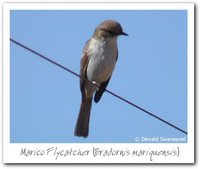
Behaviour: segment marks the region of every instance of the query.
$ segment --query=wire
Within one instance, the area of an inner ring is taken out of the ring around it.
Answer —
[[[105,89],[106,92],[119,99],[129,104],[130,105],[131,105],[151,116],[161,121],[166,124],[183,133],[187,135],[187,132],[180,128],[167,121],[156,115],[135,104],[128,100],[118,95],[107,89]],[[80,75],[73,71],[56,62],[41,54],[30,48],[15,40],[11,38],[10,37],[10,41],[23,48],[31,52],[55,65],[76,76],[80,78],[83,78]],[[87,79],[83,79],[87,81],[93,85],[97,86],[98,88],[98,86]]]

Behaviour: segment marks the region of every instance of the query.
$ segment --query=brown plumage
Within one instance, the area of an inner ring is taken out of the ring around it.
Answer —
[[[117,37],[120,35],[128,35],[123,32],[121,25],[117,22],[112,20],[106,20],[99,25],[96,29],[91,39],[87,41],[87,42],[84,48],[83,53],[81,60],[80,71],[80,88],[82,97],[80,109],[75,129],[75,136],[87,137],[89,133],[89,124],[91,111],[93,94],[95,93],[94,100],[97,103],[101,98],[108,84],[115,66],[116,61],[118,56],[117,41]],[[88,80],[96,84],[95,86],[87,81]],[[97,89],[96,85],[100,86]]]

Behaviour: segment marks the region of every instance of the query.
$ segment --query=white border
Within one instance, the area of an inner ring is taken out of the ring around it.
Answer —
[[[194,163],[194,4],[192,3],[5,3],[3,6],[3,73],[3,121],[3,149],[3,162],[6,163]],[[79,9],[86,10],[122,10],[173,10],[188,10],[188,99],[188,143],[180,144],[142,144],[143,143],[135,144],[136,143],[128,144],[54,144],[11,144],[10,141],[10,74],[10,44],[9,40],[10,34],[10,10],[14,10],[39,10],[79,10]],[[96,147],[109,150],[112,146],[113,149],[120,149],[141,150],[139,149],[147,150],[176,149],[179,153],[178,157],[174,156],[165,158],[164,156],[155,157],[152,162],[149,155],[144,156],[114,157],[105,157],[99,156],[95,158],[91,155],[85,157],[81,156],[73,156],[61,157],[56,160],[54,155],[44,156],[37,155],[29,157],[20,156],[20,152],[22,147],[29,149],[41,149],[45,150],[51,147],[58,148],[58,150],[66,150],[71,148],[76,149],[79,147],[83,150],[87,149],[92,151],[92,147]]]

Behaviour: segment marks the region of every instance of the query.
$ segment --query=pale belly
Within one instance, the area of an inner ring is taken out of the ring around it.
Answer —
[[[109,49],[106,47],[98,49],[98,52],[94,52],[91,56],[87,69],[87,77],[90,81],[94,81],[97,83],[101,83],[107,81],[110,76],[111,76],[115,66],[116,62],[117,53],[117,49],[115,48],[109,48]]]

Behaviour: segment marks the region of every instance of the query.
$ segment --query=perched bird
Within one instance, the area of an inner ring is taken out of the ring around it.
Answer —
[[[106,20],[96,27],[92,37],[86,42],[81,59],[80,70],[80,88],[82,96],[82,99],[79,114],[76,125],[75,130],[75,136],[87,137],[89,132],[89,125],[90,115],[92,103],[93,94],[95,93],[94,97],[94,101],[97,103],[101,98],[108,84],[112,74],[115,67],[116,62],[118,58],[117,37],[120,35],[124,35],[128,36],[128,34],[124,32],[121,26],[117,21],[111,20]]]

